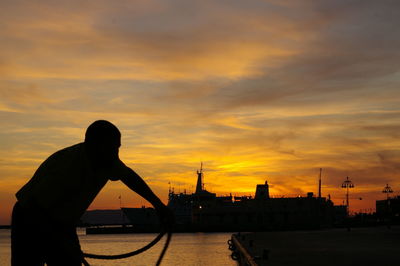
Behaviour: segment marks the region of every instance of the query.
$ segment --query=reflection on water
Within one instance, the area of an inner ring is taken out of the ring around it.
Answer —
[[[229,265],[233,266],[237,264],[230,258],[230,252],[228,249],[227,240],[230,239],[231,233],[181,233],[179,234],[174,234],[168,250],[163,260],[162,265],[205,265],[209,266],[216,265]],[[154,234],[137,234],[115,235],[86,235],[79,229],[78,232],[82,248],[86,253],[105,254],[117,254],[129,252],[145,245],[151,241],[156,235]],[[92,266],[113,265],[129,265],[142,266],[155,265],[164,243],[165,237],[155,247],[143,253],[131,258],[116,260],[96,260],[92,259],[88,260]],[[10,265],[10,230],[0,230],[0,265]]]

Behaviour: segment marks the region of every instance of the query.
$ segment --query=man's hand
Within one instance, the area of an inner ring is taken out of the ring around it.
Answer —
[[[159,218],[162,228],[163,228],[167,231],[171,231],[172,230],[175,223],[175,216],[171,209],[162,203],[155,205],[155,209]]]

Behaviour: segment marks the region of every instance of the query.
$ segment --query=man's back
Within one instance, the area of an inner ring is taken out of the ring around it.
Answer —
[[[84,143],[80,143],[59,151],[53,154],[41,164],[30,181],[16,193],[16,197],[22,206],[37,208],[51,216],[55,222],[74,224],[78,222],[81,216],[108,180],[107,176],[99,173],[98,169],[94,169],[93,165],[88,158]]]

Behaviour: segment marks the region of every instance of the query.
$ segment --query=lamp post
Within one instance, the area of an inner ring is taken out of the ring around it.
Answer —
[[[387,225],[388,229],[391,229],[391,215],[392,217],[389,194],[392,193],[393,193],[393,191],[389,185],[387,183],[382,192],[383,194],[384,192],[387,196],[386,207]]]
[[[389,185],[387,183],[382,192],[383,194],[384,192],[387,196],[387,200],[389,200],[389,194],[392,193],[393,193],[393,191]]]
[[[350,182],[348,175],[346,179],[342,184],[341,187],[344,188],[346,188],[346,202],[347,212],[349,212],[349,188],[354,188],[354,185],[351,180]]]

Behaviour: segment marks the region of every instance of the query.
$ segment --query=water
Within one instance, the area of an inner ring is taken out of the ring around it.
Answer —
[[[229,257],[231,253],[228,249],[227,240],[230,239],[231,233],[181,233],[172,235],[172,240],[162,263],[163,266],[171,265],[199,266],[203,265],[210,266],[214,265],[223,266],[233,266],[237,264]],[[132,251],[145,245],[155,238],[156,234],[133,234],[99,235],[85,235],[83,231],[78,229],[78,233],[80,240],[82,250],[88,253],[103,254],[118,254]],[[156,246],[145,252],[136,256],[130,258],[118,260],[99,260],[89,259],[88,262],[93,266],[129,265],[144,266],[155,265],[156,262],[165,242],[165,236]],[[0,229],[0,266],[10,265],[10,230]]]

